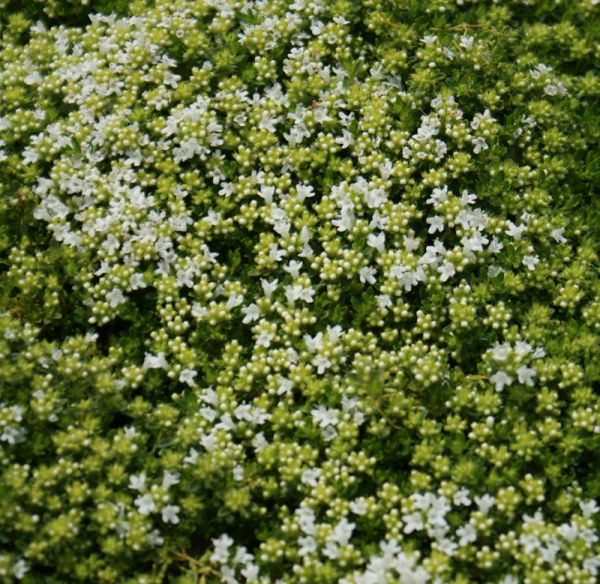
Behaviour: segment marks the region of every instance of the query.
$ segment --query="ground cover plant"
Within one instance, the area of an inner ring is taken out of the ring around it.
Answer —
[[[600,151],[600,3],[595,0],[162,0],[150,1],[2,0],[0,13],[0,582],[231,583],[596,583],[600,573],[598,497],[600,493],[600,281],[598,272]]]

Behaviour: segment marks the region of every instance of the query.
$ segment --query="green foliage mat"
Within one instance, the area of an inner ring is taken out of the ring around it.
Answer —
[[[600,3],[596,0],[165,0],[149,1],[0,0],[0,581],[38,583],[401,583],[594,584],[600,572],[598,497],[600,493],[600,282],[598,270],[600,231]]]

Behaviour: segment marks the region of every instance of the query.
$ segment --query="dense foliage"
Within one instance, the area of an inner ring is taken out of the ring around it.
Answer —
[[[0,580],[38,583],[95,582],[470,583],[595,583],[600,573],[599,517],[600,469],[600,280],[598,271],[600,150],[600,3],[595,0],[166,0],[146,1],[0,0]]]

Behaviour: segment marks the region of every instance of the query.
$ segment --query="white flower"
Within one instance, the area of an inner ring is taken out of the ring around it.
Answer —
[[[172,192],[175,197],[180,200],[185,198],[190,193],[184,189],[183,189],[181,185],[176,185],[173,190]]]
[[[322,21],[314,19],[311,23],[310,28],[311,31],[314,36],[319,36],[322,32],[324,27],[324,23]]]
[[[323,332],[319,332],[313,337],[307,334],[304,335],[303,338],[307,347],[309,351],[313,352],[317,351],[322,347],[323,339]]]
[[[120,288],[115,287],[111,291],[106,294],[106,298],[109,303],[111,308],[114,308],[123,303],[126,302],[126,298],[123,294]]]
[[[381,252],[385,251],[385,232],[381,232],[376,235],[372,233],[368,235],[367,241],[367,245],[373,248],[377,249],[377,251]]]
[[[381,177],[385,180],[386,180],[392,176],[392,173],[394,169],[394,165],[392,164],[391,160],[386,160],[385,162],[381,162],[379,165],[379,172],[381,173]]]
[[[225,197],[229,197],[233,192],[233,185],[230,183],[224,181],[220,183],[220,188],[218,192],[219,195]]]
[[[288,304],[293,305],[301,296],[302,292],[304,288],[300,285],[286,285],[284,288],[284,293],[288,302]]]
[[[185,383],[191,387],[195,386],[196,384],[194,379],[197,374],[195,370],[189,368],[185,368],[180,371],[179,380],[180,382]]]
[[[517,371],[517,374],[519,382],[520,383],[530,386],[534,385],[533,379],[536,374],[536,370],[525,366],[521,366]]]
[[[185,214],[180,214],[169,219],[169,222],[173,229],[180,232],[185,232],[188,226],[192,224],[193,222],[192,218]]]
[[[167,505],[163,507],[161,513],[163,522],[176,524],[179,523],[179,519],[178,514],[181,508],[177,505]]]
[[[354,118],[354,112],[350,112],[349,114],[345,114],[344,112],[340,111],[339,116],[342,125],[345,126],[349,126]]]
[[[193,317],[200,319],[208,315],[210,310],[197,302],[192,303],[191,313]]]
[[[216,419],[217,415],[217,413],[213,408],[206,406],[201,408],[200,408],[199,412],[202,416],[202,417],[210,422],[212,422]]]
[[[456,532],[456,535],[460,538],[458,542],[460,546],[464,546],[477,540],[477,532],[471,524],[467,524],[459,527]]]
[[[550,232],[550,235],[556,242],[561,243],[566,243],[567,239],[563,236],[565,229],[564,227],[560,227],[562,228],[555,229]]]
[[[455,553],[458,546],[455,542],[450,539],[446,538],[437,539],[436,544],[436,548],[447,556],[452,557]]]
[[[273,202],[273,197],[275,193],[275,187],[272,186],[262,185],[258,193],[269,205]]]
[[[491,115],[489,108],[486,108],[483,114],[477,113],[474,117],[471,123],[471,128],[476,129],[480,127],[482,120],[484,120],[492,122],[496,121]]]
[[[563,523],[558,529],[558,533],[567,541],[570,542],[574,542],[579,536],[579,529],[576,525]]]
[[[298,277],[303,266],[302,262],[297,260],[291,260],[287,265],[283,266],[284,271],[288,273],[294,278]]]
[[[466,252],[479,252],[483,251],[483,246],[489,242],[489,239],[483,235],[478,230],[470,237],[465,237],[461,238],[461,242]]]
[[[438,187],[434,188],[431,195],[426,202],[433,205],[437,208],[443,202],[447,201],[448,197],[448,188],[449,187],[445,186],[441,188]]]
[[[342,135],[335,138],[335,142],[340,145],[343,150],[349,147],[354,144],[354,138],[348,130],[344,129]]]
[[[329,441],[333,440],[337,435],[337,431],[335,427],[333,426],[328,426],[322,430],[322,435],[324,439],[324,440]]]
[[[284,257],[286,252],[278,247],[277,244],[271,244],[269,251],[269,258],[274,261],[279,262]]]
[[[430,226],[428,230],[428,234],[433,234],[437,231],[442,232],[444,229],[444,219],[440,216],[432,216],[434,217],[429,217],[425,220]]]
[[[341,546],[346,546],[349,542],[355,527],[355,524],[349,522],[346,518],[342,518],[337,524],[334,529],[329,538],[329,541],[333,541]]]
[[[531,534],[522,533],[519,538],[519,542],[523,547],[525,553],[530,554],[535,551],[539,551],[541,547],[541,543],[539,539],[535,536]]]
[[[355,218],[352,207],[344,204],[341,208],[339,217],[333,219],[332,223],[337,229],[337,231],[341,233],[350,230],[354,224]]]
[[[306,198],[310,198],[315,196],[314,189],[311,185],[296,184],[296,190],[298,197],[302,202]]]
[[[517,227],[512,221],[508,220],[507,223],[508,229],[504,232],[517,241],[520,240],[525,229],[525,225],[521,224]]]
[[[531,353],[533,348],[531,344],[527,342],[523,341],[515,341],[515,352],[521,359]]]
[[[413,236],[403,235],[403,241],[404,245],[407,251],[411,252],[416,250],[419,247],[421,239]]]
[[[273,336],[274,335],[269,332],[265,331],[261,331],[257,337],[256,340],[256,345],[258,346],[262,346],[266,348],[270,347]]]
[[[134,426],[129,426],[124,428],[124,433],[125,437],[129,439],[134,439],[137,435],[138,437],[138,432]]]
[[[591,518],[594,514],[595,515],[600,509],[594,499],[587,501],[579,501],[579,505],[582,511],[583,517],[587,519]]]
[[[440,253],[437,246],[433,245],[434,246],[427,246],[426,251],[419,259],[418,262],[419,265],[430,265],[434,267],[438,267],[437,265],[439,261],[440,257],[439,258]],[[434,240],[439,243],[443,246],[439,240]]]
[[[146,353],[142,369],[146,370],[149,369],[161,368],[166,369],[168,365],[163,352],[159,352],[156,356],[151,353]]]
[[[282,395],[286,394],[290,392],[294,386],[294,382],[287,378],[281,378],[279,384],[279,386],[277,390],[277,395]]]
[[[301,476],[301,482],[312,487],[315,487],[321,474],[321,470],[317,468],[311,468],[304,471]]]
[[[473,47],[474,36],[468,36],[467,35],[463,33],[460,38],[460,46],[466,50],[471,50]]]
[[[138,511],[143,515],[147,515],[156,510],[156,505],[151,495],[147,493],[143,495],[136,498],[134,504],[138,507]]]
[[[338,411],[332,408],[328,408],[324,406],[319,406],[311,411],[312,416],[315,422],[322,428],[329,426],[333,426],[337,425],[338,421]]]
[[[405,534],[409,534],[415,531],[423,530],[424,524],[421,512],[414,512],[409,514],[403,515],[404,526],[403,531]]]
[[[302,536],[298,538],[299,552],[301,556],[315,552],[317,549],[317,545],[316,541],[313,536],[307,535],[309,536]]]
[[[490,379],[495,385],[495,389],[499,392],[503,390],[506,385],[512,385],[513,379],[504,372],[499,370],[498,372],[491,376]]]
[[[174,485],[179,483],[179,473],[173,473],[169,471],[164,471],[163,475],[162,486],[167,489]]]
[[[226,303],[226,308],[231,309],[236,307],[242,304],[244,297],[243,295],[237,294],[235,292],[231,292]]]
[[[479,137],[476,138],[471,141],[474,147],[472,151],[476,154],[477,154],[483,150],[487,150],[489,148],[487,143],[483,138]]]
[[[392,301],[390,296],[386,294],[384,294],[376,296],[376,301],[380,309],[384,310],[392,306]]]
[[[557,553],[559,552],[561,548],[558,544],[554,543],[550,543],[545,547],[541,547],[539,551],[541,560],[551,565],[555,563]]]
[[[585,541],[590,546],[598,542],[598,536],[595,530],[588,528],[583,528],[580,535],[581,539]]]
[[[144,491],[145,487],[146,476],[144,472],[142,472],[138,475],[131,475],[129,482],[129,488],[136,490],[141,492]]]
[[[210,558],[212,561],[224,564],[228,561],[229,557],[229,549],[233,543],[233,539],[226,534],[222,534],[219,538],[212,540],[214,550]]]
[[[510,345],[506,344],[499,344],[501,345],[496,345],[491,349],[492,357],[497,361],[506,361],[508,356],[508,352],[510,349]]]
[[[446,261],[437,270],[440,275],[441,282],[445,282],[456,273],[455,267],[452,262]]]
[[[374,268],[367,266],[364,267],[359,270],[359,278],[361,283],[365,283],[374,284],[377,282],[375,277],[376,271]]]
[[[39,155],[37,151],[30,147],[28,147],[23,150],[23,153],[22,160],[24,164],[29,164],[34,163],[39,159]]]
[[[131,278],[130,285],[132,290],[142,289],[147,287],[147,285],[144,279],[143,274],[138,273],[134,273]]]
[[[298,522],[299,526],[303,533],[310,535],[314,535],[316,532],[315,518],[315,514],[313,510],[303,505],[297,509],[295,513],[298,518]]]
[[[384,204],[387,200],[387,196],[382,189],[375,189],[371,190],[367,190],[365,193],[365,200],[369,208],[377,208]]]
[[[332,326],[328,324],[326,331],[328,336],[329,342],[333,343],[337,343],[343,334],[343,328],[339,325]]]
[[[408,271],[399,276],[399,281],[406,291],[410,291],[414,287],[416,286],[421,279],[420,272],[418,271]],[[421,270],[423,268],[418,268]]]
[[[313,365],[317,367],[317,374],[323,374],[325,370],[330,368],[332,364],[330,360],[325,357],[321,355],[316,355],[313,360]]]
[[[267,113],[263,113],[261,119],[259,123],[259,129],[266,130],[272,133],[276,132],[276,124],[280,122],[281,118],[278,117],[274,118],[270,117]]]
[[[488,251],[493,254],[499,253],[504,247],[500,240],[495,236],[494,236],[488,246]]]
[[[457,506],[460,505],[468,506],[472,503],[469,497],[469,492],[467,488],[462,488],[457,491],[454,495],[453,500],[453,504]]]
[[[488,513],[495,503],[495,498],[488,494],[486,494],[480,497],[478,496],[475,497],[475,502],[478,506],[480,512],[484,514],[484,515]]]
[[[535,68],[530,70],[530,74],[531,74],[533,78],[538,79],[541,75],[545,75],[551,72],[554,69],[550,66],[548,66],[543,63],[538,63]]]
[[[24,560],[20,558],[13,566],[13,573],[15,577],[20,580],[24,577],[29,568]]]
[[[258,306],[254,303],[250,304],[250,305],[242,307],[241,311],[244,315],[242,322],[246,324],[259,319],[260,315],[260,310]]]
[[[583,568],[587,571],[593,576],[597,576],[600,565],[600,556],[596,555],[597,556],[586,558],[583,562]]]
[[[523,257],[522,263],[530,270],[534,270],[540,260],[539,259],[536,255],[527,255]]]
[[[178,269],[176,273],[177,281],[178,286],[185,286],[191,288],[194,286],[194,282],[193,277],[195,271],[192,267],[185,269]]]
[[[301,290],[299,295],[299,299],[303,300],[308,303],[312,303],[314,298],[315,290],[311,287],[301,287]]]
[[[267,440],[265,438],[263,433],[259,431],[255,436],[252,441],[252,445],[257,453],[264,449],[268,444]]]
[[[261,283],[263,290],[264,293],[267,298],[271,298],[272,294],[275,290],[277,287],[279,282],[277,278],[271,281],[270,282],[265,279],[261,279]]]
[[[164,539],[160,536],[159,530],[155,529],[148,533],[147,538],[148,544],[154,547],[162,545],[164,543]]]
[[[351,511],[357,515],[364,515],[368,512],[368,507],[364,499],[365,498],[360,498],[355,501],[350,502],[349,507]]]

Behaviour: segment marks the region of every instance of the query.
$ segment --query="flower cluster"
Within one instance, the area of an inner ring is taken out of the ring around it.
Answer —
[[[597,3],[587,0],[567,6],[543,0],[396,2],[381,0],[138,0],[128,3],[25,2],[20,12],[1,0],[0,34],[0,278],[0,577],[5,580],[155,583],[164,582],[340,582],[344,584],[478,582],[539,584],[596,582],[600,573],[600,476],[593,464],[600,440],[600,281],[597,277],[600,209],[593,195],[600,168],[593,147],[600,135],[597,111],[600,79],[592,64],[600,57]]]

